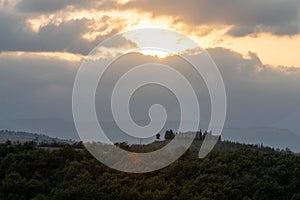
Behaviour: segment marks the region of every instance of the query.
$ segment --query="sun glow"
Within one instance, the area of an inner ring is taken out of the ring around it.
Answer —
[[[19,51],[15,51],[13,52],[0,52],[0,58],[1,56],[6,57],[12,57],[10,56],[17,57],[37,58],[52,59],[65,60],[63,61],[74,62],[81,62],[84,58],[85,57],[79,54],[75,54],[66,52],[29,52]]]
[[[194,43],[186,37],[175,32],[170,31],[166,29],[156,29],[150,30],[140,28],[135,31],[131,32],[127,32],[123,34],[125,38],[133,42],[141,49],[137,51],[145,55],[149,55],[160,58],[165,58],[171,55],[178,54],[187,50],[187,49],[191,49],[197,47],[196,43]]]
[[[136,51],[142,54],[147,56],[151,56],[156,57],[162,59],[167,57],[171,55],[174,55],[170,53],[162,50],[152,49],[143,49]]]

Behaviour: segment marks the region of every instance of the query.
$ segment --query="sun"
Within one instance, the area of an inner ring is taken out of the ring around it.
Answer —
[[[138,49],[137,52],[138,52],[144,55],[149,55],[154,57],[163,58],[174,55],[177,55],[189,49],[193,49],[197,46],[196,43],[191,42],[191,40],[184,36],[172,31],[165,29],[155,29],[150,30],[144,29],[138,29],[135,31],[131,31],[127,32],[123,35],[126,39],[131,41],[136,44]]]

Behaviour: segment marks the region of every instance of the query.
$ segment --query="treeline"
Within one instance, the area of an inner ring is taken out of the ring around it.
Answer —
[[[210,139],[214,138],[214,137],[218,139],[219,141],[221,140],[221,136],[214,136],[212,132],[213,131],[204,131],[204,132],[201,130],[194,132],[183,132],[185,133],[178,132],[180,133],[176,132],[174,133],[172,129],[168,130],[165,133],[164,139],[167,140],[172,140],[176,135],[180,136],[178,137],[183,139],[188,138],[193,138],[195,140],[204,140],[207,136]],[[160,138],[160,134],[159,132],[156,136],[156,139],[159,140]]]
[[[231,199],[300,199],[300,157],[293,154],[285,154],[274,151],[267,153],[259,149],[227,149],[213,151],[205,159],[198,159],[197,154],[190,150],[177,161],[165,168],[155,172],[143,174],[129,174],[116,171],[105,166],[96,160],[84,149],[79,151],[70,145],[66,145],[54,150],[41,149],[32,142],[24,144],[12,145],[4,144],[0,146],[0,200],[23,200],[32,199],[36,200],[65,199],[75,200],[90,199],[99,199],[103,200],[120,199],[128,200],[151,199],[172,200],[185,199]]]

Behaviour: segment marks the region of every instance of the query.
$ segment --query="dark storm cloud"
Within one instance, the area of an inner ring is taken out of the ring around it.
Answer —
[[[293,35],[299,33],[299,19],[300,1],[296,0],[267,0],[263,1],[257,0],[209,0],[211,1],[203,0],[191,0],[187,1],[175,0],[167,0],[163,1],[155,0],[148,0],[142,1],[137,0],[127,3],[126,8],[135,8],[146,11],[151,12],[155,15],[168,15],[192,25],[215,24],[234,25],[233,29],[228,32],[234,36],[242,36],[259,32],[270,32],[277,35]]]

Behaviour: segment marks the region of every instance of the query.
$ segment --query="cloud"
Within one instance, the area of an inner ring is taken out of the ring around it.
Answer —
[[[245,57],[238,53],[222,48],[207,49],[220,70],[224,80],[228,99],[228,112],[226,126],[241,127],[249,127],[272,126],[278,122],[290,119],[295,110],[299,109],[300,95],[298,86],[300,85],[300,69],[283,67],[276,67],[264,65],[256,54],[252,53]],[[0,115],[2,119],[35,118],[62,118],[72,121],[72,116],[71,104],[73,84],[80,62],[69,62],[54,58],[50,59],[32,55],[25,55],[0,55],[0,98],[1,106]],[[106,101],[109,96],[109,92],[120,75],[130,67],[146,62],[154,62],[156,58],[139,55],[140,56],[125,57],[114,63],[115,71],[111,67],[106,76],[107,82],[99,87],[100,91],[96,99],[96,103],[101,119],[111,120],[109,110],[110,106],[101,103],[101,97]],[[165,105],[172,119],[177,119],[178,102],[173,100],[174,96],[161,88],[149,87],[135,94],[137,103],[137,108],[132,107],[132,112],[138,120],[147,115],[147,108],[154,103],[161,103]],[[200,106],[204,121],[209,120],[209,97],[204,82],[199,79],[186,63],[175,57],[159,61],[174,67],[180,71],[191,80],[201,101]],[[294,130],[299,130],[299,123],[291,122],[288,127],[280,127],[290,129],[292,125]],[[171,79],[173,77],[165,77]]]
[[[183,21],[191,25],[216,24],[222,24],[234,27],[227,33],[233,36],[243,36],[254,33],[263,32],[270,32],[276,35],[292,35],[299,34],[299,18],[300,2],[297,0],[265,0],[267,1],[254,0],[250,1],[246,0],[230,0],[226,1],[220,0],[213,0],[209,1],[203,0],[192,0],[188,1],[174,0],[167,0],[163,1],[155,0],[149,0],[141,1],[135,0],[137,1],[131,1],[127,3],[126,8],[134,8],[152,13],[156,15],[164,15],[173,16],[175,19]]]
[[[116,5],[116,1],[110,0],[87,0],[89,1],[83,0],[54,0],[50,1],[44,0],[20,0],[16,5],[17,10],[22,12],[29,13],[53,13],[64,9],[68,6],[78,10],[85,9],[93,9],[100,8],[102,9],[115,7],[113,6]]]
[[[300,30],[300,18],[299,14],[300,10],[300,2],[297,0],[267,0],[263,1],[255,0],[250,1],[246,0],[230,0],[226,1],[220,0],[213,0],[209,1],[203,0],[191,0],[187,1],[175,0],[167,0],[163,1],[153,0],[147,0],[141,1],[137,0],[129,1],[126,3],[118,4],[118,1],[112,0],[103,0],[99,1],[95,0],[84,1],[80,0],[55,0],[51,1],[43,0],[38,1],[32,0],[21,0],[16,4],[14,12],[23,17],[38,15],[55,15],[59,13],[82,11],[95,10],[102,12],[106,10],[122,11],[135,9],[135,12],[140,13],[144,12],[151,13],[154,18],[158,16],[167,16],[172,18],[174,24],[180,22],[191,27],[206,25],[224,25],[229,27],[228,35],[236,37],[242,37],[248,35],[256,34],[264,32],[276,35],[288,35],[290,36],[299,34]],[[17,24],[22,28],[21,20],[20,18]],[[101,22],[105,24],[104,18]],[[116,24],[120,22],[114,22]]]
[[[91,49],[93,44],[90,43],[82,38],[81,35],[87,28],[89,21],[87,20],[74,20],[62,23],[58,25],[51,23],[41,28],[39,32],[34,32],[26,26],[26,22],[19,17],[14,16],[3,13],[0,12],[0,26],[3,28],[0,33],[0,44],[1,42],[0,50],[3,51],[66,51],[76,53],[81,53],[83,54],[89,52]]]
[[[17,15],[0,11],[0,25],[1,29],[0,36],[0,51],[14,51],[51,52],[68,52],[86,55],[99,43],[104,40],[119,32],[122,27],[123,21],[112,19],[108,16],[104,16],[96,21],[94,19],[88,19],[84,18],[80,19],[74,19],[58,23],[50,21],[48,24],[44,25],[36,32],[29,27],[24,17]],[[120,43],[114,45],[116,46],[131,45],[135,45],[124,38]],[[92,39],[86,39],[82,36],[94,32],[100,33]],[[116,26],[110,27],[111,22],[118,24]],[[94,28],[96,22],[98,28]]]
[[[260,32],[260,30],[258,30],[252,27],[244,26],[236,26],[232,28],[226,33],[232,36],[239,37],[245,36],[251,34]]]
[[[256,54],[250,53],[247,59],[241,55],[232,51],[220,48],[208,49],[210,54],[220,69],[227,89],[228,103],[229,108],[228,111],[228,123],[237,126],[273,126],[277,122],[289,117],[293,113],[295,109],[300,107],[300,94],[297,90],[297,85],[299,85],[300,69],[296,68],[291,69],[287,67],[273,66],[264,65],[260,60]]]
[[[59,59],[50,59],[46,57],[37,56],[22,54],[24,55],[6,55],[0,54],[0,77],[1,81],[0,90],[0,99],[1,104],[0,115],[2,119],[36,118],[42,118],[46,116],[71,117],[70,108],[71,110],[71,99],[73,79],[76,73],[79,63],[73,62],[69,62]]]
[[[69,5],[73,5],[78,3],[81,1],[79,0],[54,0],[50,1],[44,0],[21,0],[16,6],[20,11],[27,12],[39,12],[43,13],[54,12],[62,9]]]

